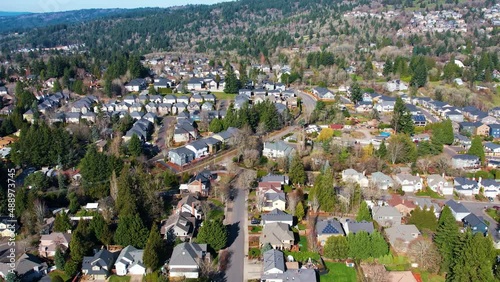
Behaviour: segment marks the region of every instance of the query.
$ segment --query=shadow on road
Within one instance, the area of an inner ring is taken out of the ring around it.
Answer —
[[[235,241],[239,234],[240,230],[239,223],[240,223],[239,221],[232,224],[226,225],[228,233],[227,247],[230,247]]]

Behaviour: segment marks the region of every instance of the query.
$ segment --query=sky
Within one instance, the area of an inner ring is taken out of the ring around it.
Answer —
[[[31,12],[41,13],[44,12],[54,12],[94,8],[128,8],[151,7],[166,7],[190,4],[212,4],[230,0],[27,0],[9,1],[1,0],[2,4],[0,7],[0,11]]]

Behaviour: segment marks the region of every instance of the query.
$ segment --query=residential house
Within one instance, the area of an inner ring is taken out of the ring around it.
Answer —
[[[34,113],[31,109],[27,111],[23,114],[23,119],[29,122],[29,123],[33,123],[34,119]]]
[[[144,251],[136,248],[130,245],[122,249],[114,265],[116,270],[116,274],[119,276],[124,276],[129,274],[132,275],[146,275],[146,268],[143,262],[143,255]]]
[[[216,100],[216,96],[214,94],[210,93],[202,95],[205,102],[207,102],[214,103],[215,105]]]
[[[68,123],[78,124],[80,121],[81,113],[77,112],[68,112],[70,113],[65,113],[65,121]]]
[[[186,145],[185,148],[190,150],[194,152],[195,154],[195,159],[201,158],[207,156],[208,154],[208,147],[204,140],[202,139],[198,140],[197,140]]]
[[[479,194],[479,188],[478,184],[475,180],[471,180],[466,178],[460,177],[456,177],[454,180],[454,188],[457,193],[466,196],[471,196]]]
[[[401,214],[404,216],[409,216],[412,211],[416,208],[416,206],[414,202],[410,200],[408,200],[396,194],[394,194],[388,202],[389,205],[396,208],[399,212]]]
[[[105,280],[111,274],[111,270],[115,260],[114,254],[105,249],[102,249],[93,256],[84,256],[82,264],[82,273],[90,277],[94,280]]]
[[[492,142],[488,142],[483,144],[484,150],[486,156],[500,156],[500,145]]]
[[[202,214],[201,207],[201,203],[198,198],[197,196],[189,194],[189,195],[184,196],[177,204],[175,208],[175,213],[188,213],[192,215],[197,219],[201,219]]]
[[[496,198],[499,193],[500,189],[500,183],[493,179],[483,179],[480,177],[478,181],[479,188],[483,188],[483,195],[487,197]]]
[[[314,88],[313,87],[312,93],[318,97],[318,98],[323,99],[333,99],[335,98],[335,94],[331,91],[325,88],[318,87]]]
[[[390,92],[399,91],[404,91],[408,90],[408,86],[403,82],[400,80],[393,80],[388,82],[387,82],[385,86],[386,90]]]
[[[459,132],[462,133],[467,133],[471,135],[475,135],[478,127],[481,126],[481,123],[473,122],[460,122],[459,125]]]
[[[373,222],[362,221],[360,222],[355,221],[348,219],[341,223],[345,232],[346,236],[351,233],[355,234],[362,231],[366,232],[370,234],[374,232],[374,227]]]
[[[186,110],[187,110],[187,104],[183,102],[178,102],[174,104],[173,103],[172,111],[176,113],[177,114],[178,114]]]
[[[489,125],[490,129],[489,136],[492,136],[494,138],[500,138],[500,124],[491,124]]]
[[[263,258],[263,275],[277,274],[281,274],[285,272],[285,262],[283,253],[281,251],[274,249],[272,249],[265,252],[264,251]]]
[[[414,201],[417,206],[422,210],[425,210],[430,211],[432,208],[437,219],[438,218],[439,218],[441,212],[441,208],[439,205],[439,204],[432,202],[430,199],[426,198],[416,198]]]
[[[208,100],[206,103],[205,101],[201,107],[201,110],[204,111],[210,111],[214,109],[214,104],[213,106],[212,102],[208,102]]]
[[[3,237],[15,237],[18,226],[18,224],[16,220],[9,217],[2,217],[4,216],[0,217],[0,236]],[[7,147],[3,148],[0,144],[0,157],[4,158],[10,154],[11,148]],[[5,157],[1,155],[4,151],[6,153]]]
[[[215,154],[218,150],[219,152],[222,142],[212,137],[207,137],[209,138],[204,138],[203,140],[206,144],[208,147],[208,153],[211,154]]]
[[[183,166],[189,163],[195,159],[195,153],[192,151],[184,147],[179,147],[168,151],[168,157],[170,161],[171,162],[177,165],[182,166]]]
[[[376,106],[375,104],[375,109],[380,112],[393,112],[396,99],[397,98],[386,96],[381,96],[378,100]]]
[[[279,175],[271,174],[269,173],[268,175],[264,176],[261,178],[261,182],[268,182],[277,184],[282,185],[288,185],[289,183],[289,177],[286,175]]]
[[[182,103],[186,104],[186,105],[190,103],[190,97],[186,96],[178,96],[177,99],[177,103]]]
[[[454,134],[454,142],[455,144],[463,146],[464,149],[466,149],[470,148],[471,144],[471,139],[463,135],[459,134],[455,133],[457,134]],[[499,133],[500,135],[500,132]]]
[[[372,214],[373,220],[374,220],[381,226],[386,226],[384,227],[391,226],[400,225],[401,223],[402,216],[400,212],[394,207],[390,206],[376,206],[372,208]]]
[[[182,243],[175,246],[168,264],[169,276],[171,277],[175,277],[191,279],[199,279],[200,265],[205,261],[210,263],[210,254],[208,251],[208,244],[186,243]]]
[[[284,258],[284,254],[280,251],[274,249],[267,251],[263,254],[263,272],[261,276],[260,281],[265,282],[282,282],[286,281],[303,282],[318,282],[316,272],[313,268],[298,268],[298,266],[291,266],[296,264],[296,262],[285,262]]]
[[[281,192],[277,192],[279,193],[264,193],[263,196],[263,200],[264,202],[262,206],[262,211],[267,212],[265,211],[270,211],[274,209],[278,209],[284,211],[286,208],[286,197],[285,193]]]
[[[290,228],[288,224],[279,222],[275,222],[264,225],[260,239],[260,245],[263,246],[269,243],[274,249],[283,250],[289,250],[294,244],[294,235]]]
[[[0,276],[5,279],[10,270],[15,270],[21,282],[25,282],[38,281],[45,274],[47,274],[47,263],[41,261],[35,256],[31,254],[27,253],[23,253],[17,260],[13,261],[8,260],[4,262],[0,262]]]
[[[483,218],[477,216],[473,213],[468,214],[470,215],[465,216],[462,220],[463,223],[465,228],[470,228],[472,232],[472,234],[480,233],[484,235],[487,235],[488,231],[488,226]]]
[[[198,111],[201,109],[200,103],[192,101],[194,102],[190,102],[187,106],[187,111],[191,113],[191,112]]]
[[[386,190],[390,188],[394,187],[394,183],[393,179],[389,176],[381,172],[375,172],[371,174],[371,176],[370,183],[379,189]]]
[[[212,136],[214,138],[220,141],[224,144],[230,144],[233,142],[231,142],[237,134],[238,130],[238,129],[233,127],[229,127],[228,129]]]
[[[158,113],[158,104],[154,102],[150,102],[146,104],[145,107],[146,112],[151,113]]]
[[[179,213],[175,213],[169,216],[167,220],[162,220],[160,229],[160,233],[164,238],[170,242],[174,242],[178,238],[182,241],[190,240],[194,232],[194,229],[196,225],[196,219],[191,213],[187,212],[181,212]]]
[[[345,236],[345,233],[343,229],[342,224],[338,221],[334,219],[327,219],[323,220],[319,220],[316,224],[316,228],[317,240],[320,244],[322,246],[326,245],[325,244],[327,239],[332,236]]]
[[[367,177],[366,177],[364,173],[360,173],[353,169],[347,169],[343,171],[342,172],[342,181],[345,182],[352,182],[357,183],[359,184],[361,188],[366,188],[369,186],[369,182]]]
[[[165,89],[168,88],[172,87],[173,83],[171,80],[163,78],[156,78],[154,81],[154,86],[155,90]]]
[[[445,203],[450,209],[456,221],[462,221],[463,219],[464,218],[471,213],[463,204],[459,202],[455,202],[454,200],[450,200]]]
[[[417,174],[416,176],[406,173],[400,173],[394,176],[394,178],[395,182],[399,184],[404,192],[415,192],[422,189],[422,178]]]
[[[269,193],[281,193],[282,185],[278,183],[266,182],[259,182],[258,185],[256,193],[258,197],[263,197],[264,194]]]
[[[248,89],[239,89],[238,95],[243,95],[248,97],[249,99],[252,95],[252,90]]]
[[[282,141],[277,141],[273,142],[265,142],[264,145],[263,152],[263,156],[274,159],[279,158],[290,157],[295,153],[295,149],[289,145]]]
[[[498,122],[496,118],[492,116],[488,116],[490,115],[483,117],[480,121],[481,123],[489,125],[492,124],[498,124]]]
[[[477,127],[476,131],[476,135],[485,136],[489,136],[490,130],[490,129],[489,125],[485,124],[483,124],[478,127]]]
[[[145,79],[138,78],[132,80],[128,83],[125,86],[126,90],[130,92],[138,92],[146,88],[146,83]]]
[[[54,232],[49,234],[41,236],[38,252],[41,257],[54,257],[56,252],[57,248],[60,248],[62,252],[69,248],[69,244],[71,240],[71,233],[64,233]]]
[[[409,244],[419,237],[420,233],[415,225],[397,225],[384,230],[390,244],[397,252],[404,253],[408,250]]]
[[[187,89],[190,90],[201,90],[205,88],[205,83],[203,78],[198,78],[192,77],[194,78],[190,78],[187,83]]]
[[[163,103],[172,104],[173,104],[177,103],[177,99],[175,95],[174,95],[168,94],[170,95],[165,95],[163,98]]]
[[[412,118],[414,126],[426,126],[427,122],[427,120],[425,116],[423,115],[413,115]]]
[[[161,103],[157,105],[157,110],[159,115],[166,115],[171,113],[172,104],[166,103]]]
[[[275,222],[278,222],[287,224],[291,226],[293,225],[293,216],[289,214],[278,208],[276,208],[265,214],[262,214],[262,225],[264,225]]]
[[[460,123],[464,122],[464,117],[462,113],[456,110],[451,110],[444,113],[444,117],[449,119],[454,122]]]
[[[191,178],[187,184],[181,184],[179,188],[182,193],[201,194],[199,195],[207,196],[209,192],[211,186],[211,182],[212,180],[215,176],[208,170],[203,170],[195,175],[193,178]]]
[[[481,164],[479,157],[475,156],[476,155],[463,154],[459,154],[452,157],[452,167],[456,169],[462,169],[466,170],[471,169],[476,169],[480,168]]]
[[[453,195],[454,188],[452,183],[444,178],[444,175],[432,174],[427,176],[427,187],[428,187],[433,191],[438,193],[442,195]]]

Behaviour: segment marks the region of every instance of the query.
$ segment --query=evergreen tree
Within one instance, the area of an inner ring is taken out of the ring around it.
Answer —
[[[5,281],[8,282],[20,282],[21,280],[19,276],[14,272],[10,272],[10,270],[5,277]]]
[[[61,85],[58,79],[57,78],[54,82],[53,86],[52,91],[56,93],[61,91],[63,90]]]
[[[118,195],[117,199],[116,204],[117,213],[121,216],[135,215],[138,211],[137,204],[136,202],[137,198],[133,193],[132,188],[135,184],[134,185],[134,180],[131,176],[129,170],[131,169],[127,166],[123,168],[118,179]]]
[[[133,134],[129,142],[128,147],[128,151],[132,156],[137,157],[141,155],[142,151],[142,146],[141,141],[137,135],[135,134]]]
[[[65,265],[66,259],[65,261],[65,256],[60,247],[57,247],[56,250],[54,260],[55,266],[56,264],[57,269],[62,270],[63,270]]]
[[[378,231],[374,231],[370,236],[371,247],[370,252],[371,250],[370,256],[376,258],[378,258],[385,255],[389,253],[389,247],[386,241],[382,235]]]
[[[54,221],[53,231],[57,232],[61,232],[65,233],[69,230],[71,230],[72,226],[68,214],[63,211],[63,212],[57,214]]]
[[[349,257],[357,259],[366,259],[370,257],[371,253],[371,247],[370,236],[366,231],[362,231],[355,234],[351,233],[347,236],[347,240],[349,245]]]
[[[477,137],[474,137],[471,143],[471,147],[469,149],[467,153],[471,155],[473,155],[479,157],[481,162],[483,163],[485,159],[485,155],[484,148],[482,144],[481,138],[479,136],[475,136]]]
[[[362,221],[366,221],[370,222],[372,221],[372,217],[368,206],[366,202],[364,201],[362,201],[356,217],[356,221],[360,222]]]
[[[156,224],[153,224],[144,252],[144,264],[149,270],[154,271],[160,267],[162,254],[164,253],[164,244],[163,240],[160,235],[160,233]]]
[[[273,249],[273,248],[270,243],[267,243],[263,245],[261,251],[262,255],[263,254],[268,251]]]
[[[65,282],[63,278],[62,277],[58,275],[54,275],[51,279],[51,282]]]
[[[440,144],[450,145],[453,144],[454,140],[454,136],[452,124],[451,120],[447,119],[442,122],[438,124],[436,124],[434,128],[432,133],[432,137]]]
[[[457,239],[458,241],[459,231],[455,219],[449,207],[445,206],[443,209],[439,218],[438,224],[434,238],[434,241],[439,251],[442,256],[442,260],[441,271],[445,272],[449,271],[451,265],[453,261],[454,250]]]
[[[120,216],[117,229],[114,235],[114,241],[118,244],[124,246],[132,245],[134,247],[142,249],[145,245],[148,238],[148,231],[138,214],[133,215]]]
[[[330,236],[326,241],[326,242],[323,249],[323,253],[325,257],[332,259],[337,259],[342,260],[347,258],[349,254],[349,245],[346,237],[344,236]]]
[[[71,258],[66,263],[64,268],[64,272],[69,276],[72,277],[76,275],[80,267],[80,263],[76,261]]]
[[[315,197],[318,199],[319,203],[320,209],[327,212],[332,212],[334,209],[337,202],[337,198],[333,189],[334,181],[333,173],[331,169],[324,169],[316,179],[314,185],[309,194],[309,198],[312,199]]]
[[[380,145],[378,150],[377,151],[377,156],[382,159],[384,159],[387,155],[387,148],[385,143],[385,139],[384,141],[383,139]]]
[[[106,245],[110,245],[112,240],[113,235],[108,223],[107,223],[104,218],[101,214],[97,214],[99,215],[94,216],[90,222],[90,227],[94,233],[96,238],[103,244]]]
[[[360,87],[358,82],[356,81],[354,81],[350,88],[351,94],[351,101],[355,104],[360,101],[362,100],[362,95]]]
[[[437,227],[438,223],[438,222],[434,213],[434,207],[431,207],[431,208],[427,210],[427,208],[423,210],[419,207],[417,206],[412,212],[412,213],[409,219],[409,223],[414,225],[420,230],[428,229],[432,231],[435,231]]]
[[[240,87],[239,82],[234,71],[230,65],[226,70],[227,71],[225,79],[225,84],[224,91],[225,93],[234,94],[238,93]]]
[[[107,97],[111,98],[113,96],[112,89],[112,82],[111,78],[107,78],[105,79],[104,88],[104,92],[107,96]]]
[[[302,205],[302,201],[299,201],[299,202],[296,207],[295,212],[295,216],[296,216],[298,221],[300,222],[304,217],[305,213],[303,203]]]
[[[221,220],[209,220],[204,222],[202,227],[199,230],[197,238],[197,243],[205,243],[209,245],[216,251],[218,251],[226,246],[228,237],[228,233],[226,228],[223,224]]]
[[[222,120],[218,119],[219,118],[215,118],[210,122],[209,127],[209,131],[213,132],[214,133],[218,133],[224,130],[224,126]]]
[[[393,117],[391,121],[391,125],[394,130],[398,133],[403,133],[408,135],[413,134],[414,130],[414,125],[411,113],[409,111],[406,107],[402,99],[398,96],[396,100],[393,113]]]
[[[80,207],[79,200],[78,202],[78,197],[75,192],[72,192],[68,194],[69,205],[68,208],[70,213],[72,214],[76,213],[76,212]]]
[[[393,72],[393,63],[390,58],[389,59],[388,57],[383,66],[383,75],[386,77]]]
[[[73,231],[70,244],[70,248],[71,260],[77,264],[81,263],[84,256],[90,253],[94,245],[92,239],[91,232],[87,221],[81,220],[79,223],[74,233]],[[68,261],[65,266],[68,267]]]
[[[428,72],[425,60],[423,57],[419,56],[415,64],[413,64],[417,66],[414,66],[413,73],[410,83],[410,85],[415,87],[418,88],[425,86],[427,82]]]
[[[289,173],[290,181],[294,184],[304,184],[307,180],[307,174],[306,174],[304,166],[300,157],[298,153],[296,153],[293,158],[290,166]]]

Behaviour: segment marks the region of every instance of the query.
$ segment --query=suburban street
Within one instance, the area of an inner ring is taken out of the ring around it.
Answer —
[[[316,106],[317,101],[310,95],[303,92],[299,90],[297,90],[295,91],[298,97],[302,99],[303,111],[303,112],[305,116],[309,116],[312,112]]]
[[[246,249],[245,248],[245,228],[247,228],[246,219],[246,214],[245,191],[241,188],[234,188],[234,198],[233,202],[227,202],[227,210],[226,225],[228,225],[228,233],[229,231],[228,242],[229,246],[226,250],[230,253],[229,264],[227,267],[225,275],[226,279],[225,281],[230,282],[244,281],[244,265]]]
[[[438,122],[438,119],[427,110],[424,108],[419,106],[418,108],[426,118],[429,122],[433,123]]]

